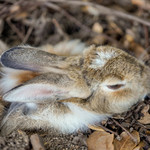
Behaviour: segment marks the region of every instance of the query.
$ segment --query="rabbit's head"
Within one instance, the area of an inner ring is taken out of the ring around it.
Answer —
[[[1,57],[1,61],[4,66],[15,69],[28,70],[38,72],[40,72],[40,75],[9,91],[3,97],[4,100],[12,102],[35,103],[41,103],[55,101],[66,103],[73,103],[77,105],[90,111],[93,111],[97,113],[108,114],[120,113],[125,111],[129,109],[132,105],[143,99],[150,91],[150,69],[142,63],[137,60],[125,52],[119,49],[113,47],[107,46],[102,46],[98,47],[92,46],[85,50],[82,56],[71,56],[67,57],[63,56],[59,56],[46,52],[27,46],[19,46],[6,51]]]
[[[95,46],[91,46],[86,52],[85,50],[84,58],[84,62],[85,64],[84,69],[85,73],[83,73],[87,78],[88,82],[89,80],[91,85],[93,91],[92,91],[94,95],[92,99],[90,99],[91,103],[91,107],[93,107],[93,109],[98,111],[102,110],[102,112],[109,113],[109,114],[120,113],[128,110],[132,105],[136,103],[140,100],[143,100],[146,95],[150,92],[150,69],[142,63],[140,62],[135,58],[131,56],[125,52],[119,49],[113,47],[107,46],[101,46],[96,48]]]

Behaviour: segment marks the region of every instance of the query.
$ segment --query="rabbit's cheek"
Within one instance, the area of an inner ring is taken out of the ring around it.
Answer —
[[[116,99],[124,100],[122,99],[126,98],[125,99],[131,96],[132,92],[131,89],[123,89],[115,91],[114,91],[109,94]]]
[[[135,93],[133,95],[133,91],[129,89],[125,89],[127,90],[122,90],[110,93],[105,97],[106,99],[106,103],[105,101],[106,106],[102,106],[109,112],[106,113],[110,113],[112,114],[117,113],[121,113],[126,111],[133,105],[138,102],[141,97]]]

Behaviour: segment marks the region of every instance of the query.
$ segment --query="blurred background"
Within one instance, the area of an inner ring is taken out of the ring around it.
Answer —
[[[150,32],[150,0],[0,0],[0,39],[1,45],[9,47],[14,46],[21,44],[28,44],[34,46],[40,46],[46,44],[55,44],[59,42],[64,40],[75,39],[79,39],[84,42],[88,45],[92,44],[101,45],[109,45],[124,49],[129,51],[135,55],[136,57],[140,57],[142,53],[149,49],[149,44],[150,40],[149,36]]]

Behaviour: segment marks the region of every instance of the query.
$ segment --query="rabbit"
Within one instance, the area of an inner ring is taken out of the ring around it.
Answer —
[[[13,88],[8,91],[6,90],[3,96],[3,100],[11,103],[10,107],[1,124],[1,134],[4,135],[10,134],[13,130],[20,129],[26,130],[37,129],[49,130],[51,128],[62,133],[67,134],[73,133],[79,130],[86,131],[89,125],[94,125],[111,116],[117,113],[121,113],[126,111],[133,105],[142,100],[150,91],[150,68],[144,65],[144,63],[140,62],[135,58],[122,50],[109,46],[98,46],[92,45],[83,51],[83,54],[75,56],[60,56],[46,52],[30,46],[17,46],[3,53],[1,57],[1,62],[4,67],[14,69],[14,71],[33,71],[36,75],[23,83]],[[13,82],[13,78],[9,78],[9,82]],[[4,85],[5,84],[0,84],[2,90]],[[4,81],[8,82],[8,81],[1,79]]]

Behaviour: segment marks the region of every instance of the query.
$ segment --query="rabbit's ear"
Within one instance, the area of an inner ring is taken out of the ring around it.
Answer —
[[[25,102],[30,103],[32,102],[37,103],[41,103],[44,101],[52,101],[65,99],[73,97],[83,98],[84,99],[91,95],[91,92],[89,88],[83,79],[80,79],[80,81],[78,77],[78,81],[74,80],[71,79],[68,75],[51,73],[46,73],[48,74],[43,74],[39,76],[38,76],[22,85],[11,90],[4,95],[3,98],[5,101],[14,102]]]
[[[65,65],[65,61],[66,57],[62,56],[59,56],[40,50],[37,49],[29,46],[20,46],[12,48],[11,49],[3,53],[1,57],[1,61],[4,66],[11,68],[24,70],[39,71],[48,71],[46,72],[53,70],[51,69],[55,70],[53,72],[59,71],[59,67]]]

